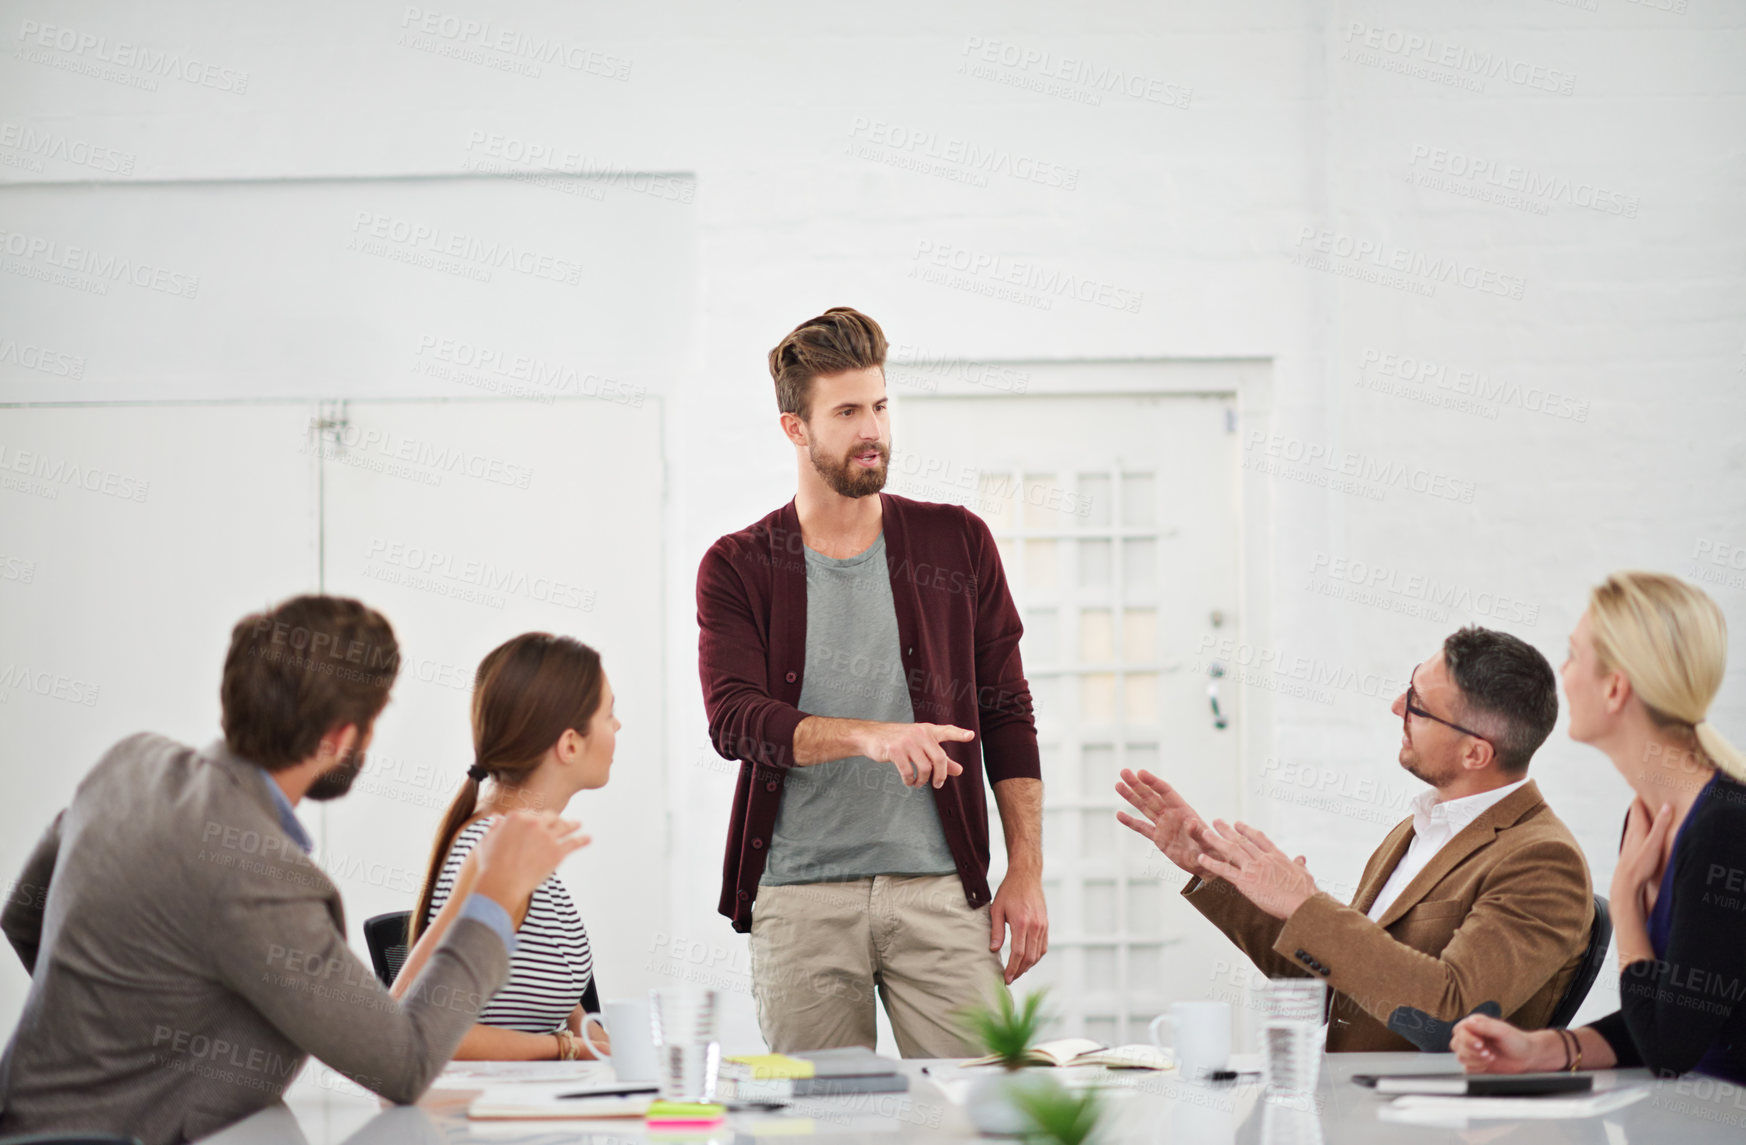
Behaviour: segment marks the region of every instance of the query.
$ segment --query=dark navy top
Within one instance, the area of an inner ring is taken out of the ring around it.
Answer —
[[[1694,1071],[1746,1084],[1746,787],[1718,772],[1700,792],[1678,831],[1647,927],[1655,959],[1635,962],[1620,974],[1621,1010],[1592,1024],[1614,1050],[1621,1066],[1643,1065],[1662,1075]]]

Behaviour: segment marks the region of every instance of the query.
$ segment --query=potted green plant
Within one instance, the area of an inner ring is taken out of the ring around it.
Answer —
[[[1008,990],[996,990],[993,1002],[967,1007],[959,1012],[959,1020],[972,1039],[1001,1067],[999,1072],[973,1082],[966,1099],[966,1111],[974,1127],[982,1134],[997,1136],[1021,1136],[1033,1129],[1030,1119],[1020,1110],[1020,1095],[1056,1087],[1050,1080],[1024,1068],[1032,1064],[1030,1051],[1050,1016],[1042,1009],[1046,990],[1030,993],[1016,1006]]]
[[[1052,1083],[1042,1087],[1021,1089],[1014,1094],[1014,1103],[1030,1125],[1024,1135],[1028,1140],[1046,1145],[1084,1145],[1092,1136],[1103,1114],[1102,1096],[1095,1090],[1071,1091],[1060,1085]]]

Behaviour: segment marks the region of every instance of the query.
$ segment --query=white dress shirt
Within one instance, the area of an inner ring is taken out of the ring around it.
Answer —
[[[1477,795],[1439,802],[1435,789],[1421,793],[1413,802],[1413,836],[1408,849],[1386,881],[1366,916],[1374,921],[1379,920],[1400,894],[1446,844],[1484,812],[1527,783],[1527,778]]]

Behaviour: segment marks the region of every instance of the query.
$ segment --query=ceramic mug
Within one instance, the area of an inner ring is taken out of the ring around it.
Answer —
[[[1180,1076],[1187,1079],[1204,1078],[1214,1072],[1228,1068],[1230,1049],[1231,1011],[1228,1003],[1213,1001],[1188,1001],[1171,1004],[1167,1013],[1153,1020],[1148,1028],[1149,1040],[1158,1048],[1172,1050]],[[1174,1029],[1174,1047],[1160,1040],[1160,1027],[1167,1025]]]
[[[585,1014],[580,1035],[597,1059],[611,1064],[617,1080],[639,1082],[656,1080],[658,1071],[656,1052],[653,1041],[650,1001],[646,997],[608,1001],[603,1006],[604,1014]],[[603,1025],[611,1040],[612,1052],[608,1053],[590,1037],[590,1020]]]

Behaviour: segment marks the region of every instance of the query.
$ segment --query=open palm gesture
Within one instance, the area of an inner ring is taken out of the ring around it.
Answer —
[[[1137,813],[1117,812],[1118,821],[1152,841],[1163,854],[1188,874],[1210,877],[1200,863],[1202,849],[1197,839],[1197,831],[1205,830],[1205,823],[1180,794],[1166,782],[1147,771],[1123,769],[1115,790]]]

